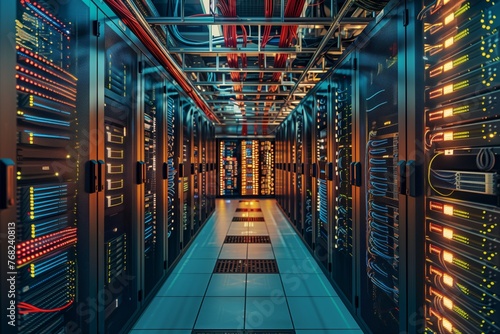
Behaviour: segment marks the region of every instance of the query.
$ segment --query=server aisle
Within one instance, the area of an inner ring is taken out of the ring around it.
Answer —
[[[154,330],[159,330],[163,333],[206,333],[210,331],[230,330],[240,333],[256,330],[271,330],[277,333],[362,333],[357,324],[303,243],[278,208],[274,199],[248,200],[228,200],[218,199],[215,213],[201,230],[186,253],[176,266],[167,280],[136,323],[130,334],[150,333]]]

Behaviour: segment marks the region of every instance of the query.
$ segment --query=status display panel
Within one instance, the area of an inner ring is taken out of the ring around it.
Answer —
[[[493,333],[500,332],[498,309],[500,305],[499,290],[498,220],[500,216],[498,189],[499,156],[498,115],[498,71],[500,55],[498,49],[498,29],[500,25],[500,5],[490,1],[444,1],[425,14],[424,27],[426,57],[425,72],[426,91],[425,99],[427,182],[426,187],[425,252],[426,266],[425,297],[426,329],[427,333]]]

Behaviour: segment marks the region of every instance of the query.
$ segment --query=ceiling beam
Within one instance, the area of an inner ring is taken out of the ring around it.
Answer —
[[[288,96],[288,92],[282,91],[273,93],[271,92],[254,92],[256,91],[248,92],[245,91],[241,92],[236,92],[232,91],[228,92],[220,91],[208,91],[210,92],[204,91],[206,92],[200,92],[201,95],[214,95],[218,97],[225,97],[223,96],[233,97],[237,94],[240,94],[246,96]],[[306,95],[305,91],[304,93],[297,93],[297,92],[293,95],[298,96],[304,96]]]
[[[279,54],[286,54],[295,55],[307,53],[315,53],[317,48],[280,48],[267,46],[259,51],[257,47],[251,46],[249,47],[228,48],[226,47],[216,47],[211,49],[208,47],[185,47],[169,48],[170,53],[182,55],[192,54],[204,57],[226,56],[228,54],[245,54],[248,56],[257,56],[260,54],[272,55]],[[342,50],[335,48],[331,48],[328,54],[335,54],[342,55]]]
[[[238,68],[220,67],[216,68],[208,67],[203,68],[197,67],[183,67],[183,71],[187,73],[197,72],[198,73],[211,73],[215,72],[224,73],[238,72],[245,73],[273,73],[277,72],[284,73],[289,73],[302,74],[304,69],[298,68],[294,69],[284,68],[266,68],[264,69],[256,67]],[[310,69],[307,73],[316,73],[318,74],[325,73],[329,70],[325,69]],[[193,84],[197,84],[195,81]]]
[[[270,18],[260,17],[236,17],[209,16],[207,17],[150,17],[145,20],[151,25],[187,25],[191,26],[208,25],[218,25],[225,26],[230,25],[261,26],[271,25],[282,26],[329,26],[336,21],[331,18],[301,17]],[[372,18],[360,17],[350,17],[348,18],[344,18],[340,21],[340,25],[360,25],[364,26],[371,22]],[[323,29],[323,27],[319,27],[318,28]]]
[[[193,81],[193,85],[200,86],[258,86],[273,86],[277,85],[282,86],[295,86],[295,82],[286,81],[282,82],[264,82],[246,81],[242,82],[222,81]],[[298,85],[302,87],[307,86],[313,86],[317,84],[317,81],[313,81],[309,82],[303,82]]]

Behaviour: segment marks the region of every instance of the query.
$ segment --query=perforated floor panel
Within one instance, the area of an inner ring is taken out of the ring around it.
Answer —
[[[215,266],[214,271],[214,273],[246,273],[246,260],[234,259],[218,259]]]
[[[262,273],[260,274],[269,273],[279,273],[277,264],[276,260],[264,259],[218,259],[214,269],[214,273]]]
[[[262,212],[262,209],[260,208],[238,208],[237,207],[236,212]]]
[[[225,240],[223,241],[226,243],[270,243],[270,237],[268,236],[226,236]]]
[[[264,218],[265,217],[234,217],[233,216],[232,221],[241,222],[248,222],[265,221]]]
[[[278,268],[276,260],[260,259],[247,259],[247,273],[279,273]]]

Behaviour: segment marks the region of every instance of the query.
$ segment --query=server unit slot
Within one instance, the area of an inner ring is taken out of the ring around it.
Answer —
[[[429,126],[454,125],[462,123],[466,123],[477,120],[491,118],[498,118],[499,99],[500,93],[495,91],[480,95],[476,95],[472,97],[449,104],[442,105],[437,108],[429,110],[426,115],[427,119],[427,123]]]

